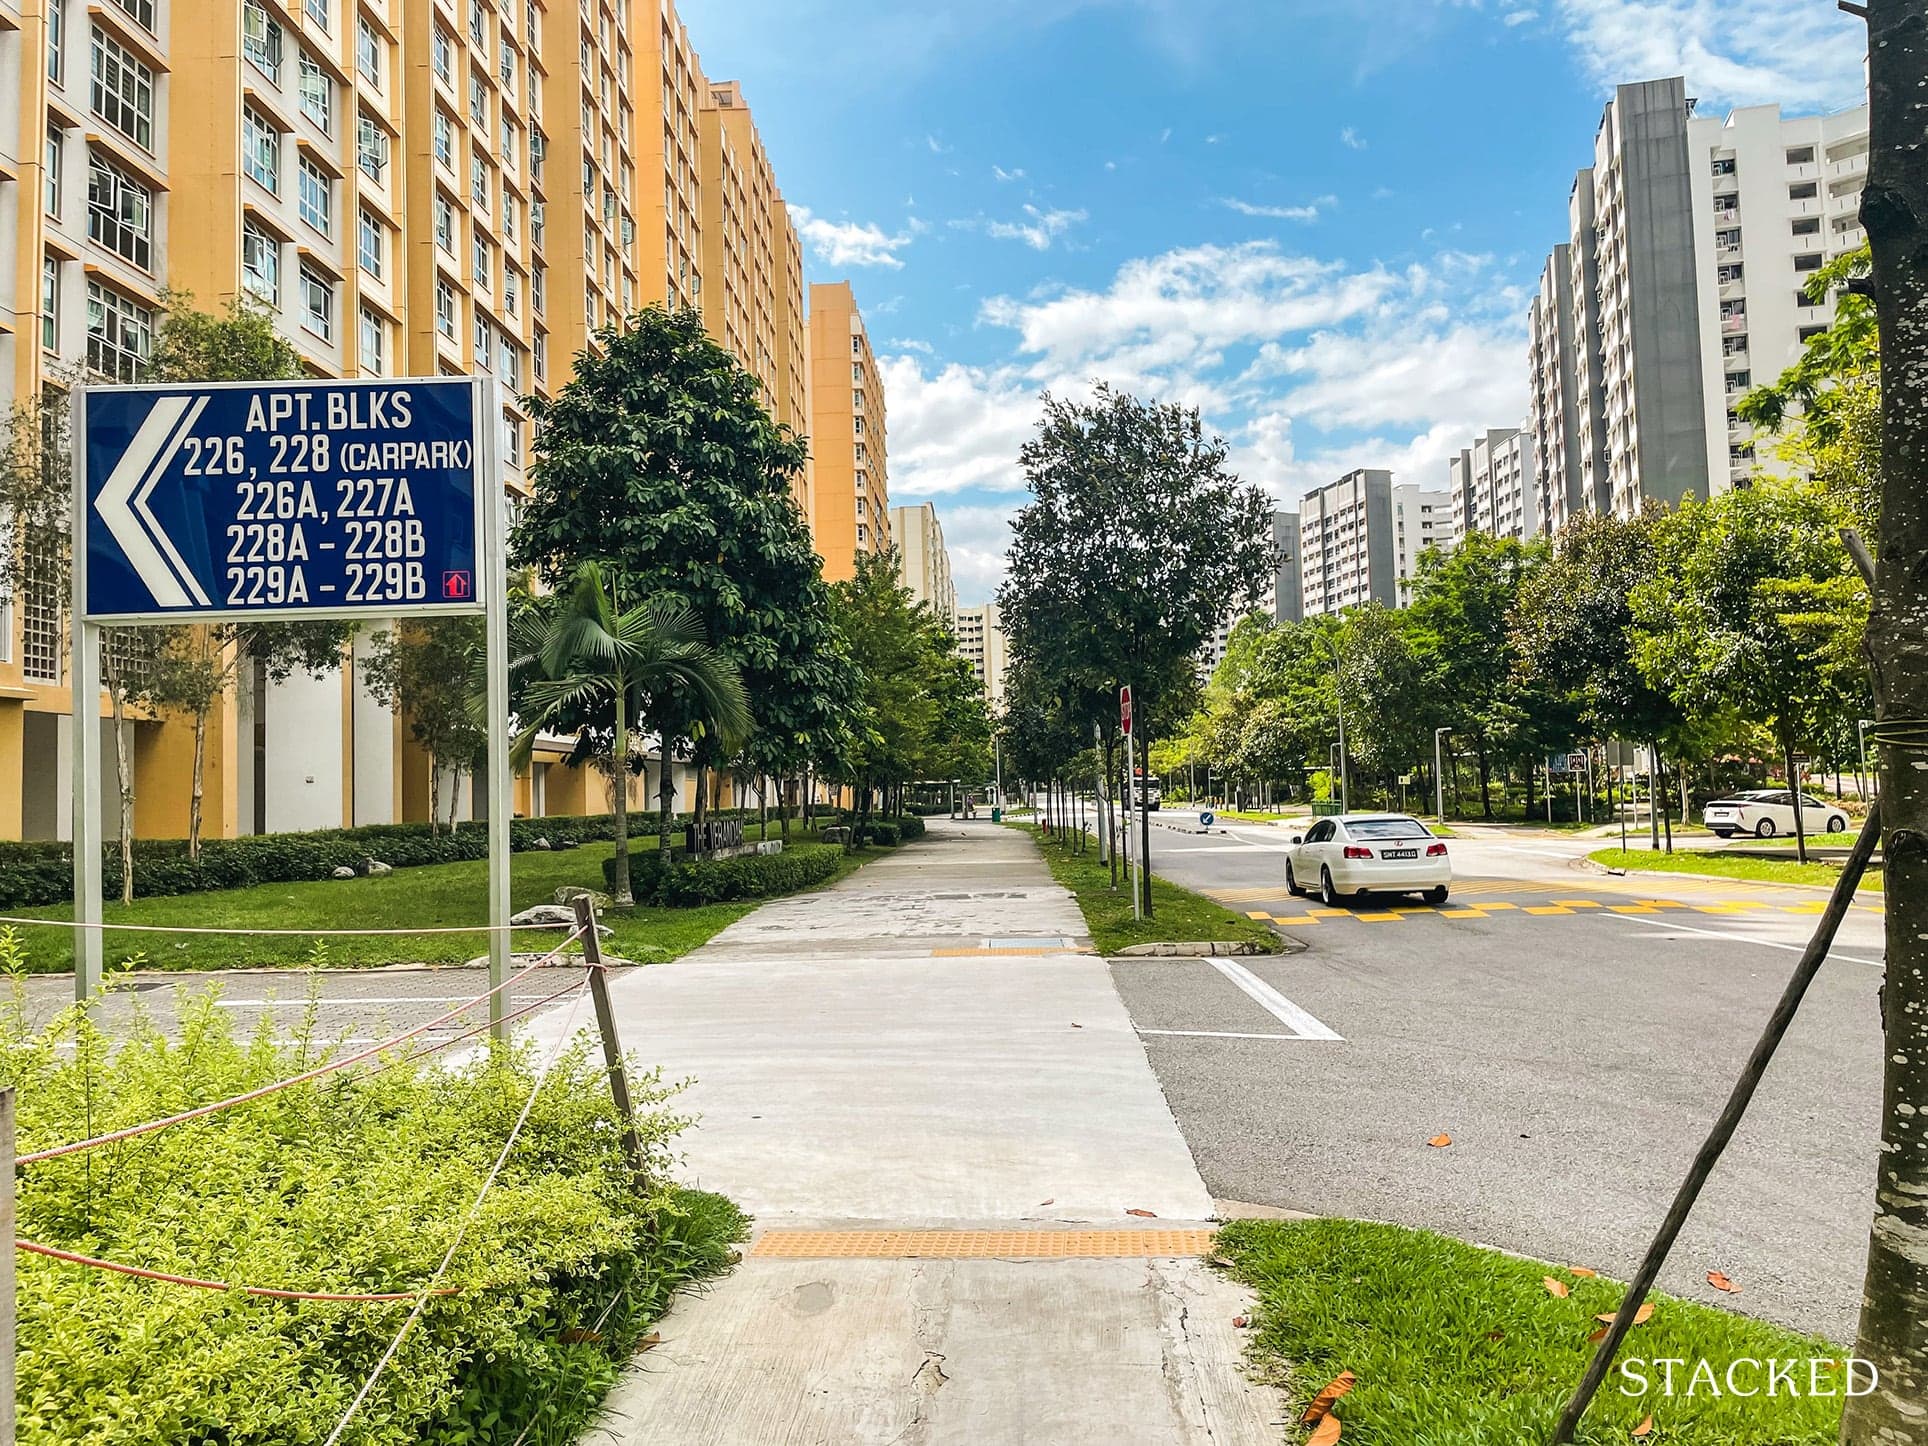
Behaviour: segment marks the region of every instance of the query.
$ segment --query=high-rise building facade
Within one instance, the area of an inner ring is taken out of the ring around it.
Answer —
[[[971,665],[993,713],[998,715],[1003,711],[1007,660],[1007,640],[1001,624],[1001,611],[996,603],[959,608],[957,612],[957,639],[959,652]]]
[[[812,465],[810,522],[827,580],[834,582],[853,577],[859,554],[884,551],[891,545],[887,465],[887,430],[882,375],[849,283],[815,284],[809,289],[810,408]]]
[[[1651,500],[1671,504],[1744,484],[1754,468],[1753,436],[1733,411],[1744,391],[1777,375],[1832,318],[1832,302],[1813,305],[1802,287],[1827,260],[1864,242],[1857,216],[1867,157],[1867,109],[1787,120],[1774,105],[1741,109],[1723,118],[1697,117],[1680,78],[1621,85],[1603,112],[1591,166],[1578,172],[1569,203],[1569,242],[1551,255],[1529,315],[1531,485],[1545,530],[1554,530],[1581,508],[1631,515]]]
[[[1304,616],[1310,617],[1335,613],[1373,600],[1392,608],[1398,601],[1391,471],[1361,468],[1304,496],[1299,507]]]
[[[1454,539],[1476,531],[1496,536],[1519,538],[1539,535],[1545,530],[1538,492],[1533,476],[1533,446],[1529,433],[1521,428],[1489,429],[1477,437],[1472,445],[1449,458],[1447,491]]]
[[[1410,602],[1411,585],[1418,572],[1421,558],[1430,549],[1446,552],[1453,548],[1459,534],[1454,522],[1453,498],[1446,493],[1410,485],[1395,485],[1392,489],[1394,532],[1394,568],[1398,607]]]
[[[926,502],[912,506],[893,507],[889,514],[892,540],[898,550],[900,579],[915,601],[925,604],[946,627],[954,627],[957,616],[956,593],[942,528],[934,504]]]
[[[710,330],[756,375],[776,419],[808,430],[803,252],[740,88],[709,83],[671,0],[110,0],[0,0],[0,309],[19,320],[0,329],[0,406],[59,396],[72,377],[134,380],[146,365],[170,290],[215,313],[237,299],[262,307],[316,376],[491,374],[501,382],[504,489],[520,494],[532,436],[519,398],[554,393],[596,331],[653,302],[700,307]],[[364,640],[330,677],[273,682],[249,666],[210,723],[204,785],[208,832],[230,834],[427,817],[427,759],[363,684]],[[71,748],[63,618],[53,575],[0,612],[0,837],[65,834]],[[166,717],[131,723],[139,834],[185,833],[192,726]],[[517,810],[568,814],[601,807],[601,786],[549,759],[518,784]],[[882,454],[882,387],[871,400]]]
[[[1301,622],[1304,616],[1301,552],[1302,541],[1300,513],[1280,510],[1272,513],[1272,542],[1278,558],[1272,598],[1272,614],[1276,622]]]

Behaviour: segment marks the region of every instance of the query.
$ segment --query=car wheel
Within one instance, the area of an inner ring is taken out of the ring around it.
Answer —
[[[1288,894],[1294,897],[1301,897],[1305,892],[1296,879],[1292,863],[1288,860],[1285,867],[1285,881]]]
[[[1445,904],[1449,897],[1449,886],[1441,885],[1426,890],[1423,895],[1424,900],[1428,905],[1439,906]]]
[[[1826,832],[1830,834],[1845,833],[1848,829],[1848,819],[1843,815],[1836,814],[1829,817],[1826,823]]]
[[[1732,839],[1734,831],[1730,829],[1713,829],[1715,836],[1723,840]]]
[[[1763,818],[1757,824],[1754,831],[1756,836],[1763,839],[1772,838],[1776,832],[1776,826],[1773,820],[1769,818]]]
[[[1329,869],[1321,867],[1321,899],[1328,908],[1342,908],[1344,897],[1336,888]]]

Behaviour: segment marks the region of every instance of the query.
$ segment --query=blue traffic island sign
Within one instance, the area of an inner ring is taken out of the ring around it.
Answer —
[[[1204,810],[1200,816],[1200,826],[1208,829],[1213,826],[1216,821],[1216,816],[1214,812],[1210,810]]]
[[[85,616],[96,623],[232,617],[400,616],[482,610],[482,504],[500,479],[479,487],[489,442],[477,429],[491,414],[479,407],[473,379],[451,378],[348,382],[318,381],[142,387],[88,387],[84,393]]]

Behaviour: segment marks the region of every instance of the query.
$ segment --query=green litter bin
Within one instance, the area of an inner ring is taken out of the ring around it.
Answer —
[[[1340,816],[1343,812],[1343,807],[1338,801],[1330,802],[1314,802],[1312,806],[1312,813],[1316,817]]]
[[[993,806],[991,813],[991,821],[994,823],[1001,823],[1003,811],[1001,806]]]

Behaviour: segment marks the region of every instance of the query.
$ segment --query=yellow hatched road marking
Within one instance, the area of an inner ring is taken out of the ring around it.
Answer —
[[[1264,921],[1271,917],[1266,911],[1248,911],[1246,915],[1248,918],[1257,921]]]
[[[1352,917],[1351,911],[1344,909],[1315,909],[1310,911],[1313,916],[1325,918],[1335,918]]]
[[[1557,899],[1550,901],[1554,904],[1572,909],[1594,909],[1602,907],[1600,901],[1589,899]]]
[[[1521,907],[1511,902],[1495,902],[1482,903],[1481,908],[1492,910],[1513,910]]]
[[[1547,906],[1526,906],[1522,912],[1535,916],[1568,915],[1574,913],[1572,909],[1556,905]]]
[[[1657,915],[1662,911],[1642,905],[1621,905],[1619,906],[1610,906],[1610,911],[1616,914],[1625,915]]]
[[[1401,915],[1396,912],[1378,912],[1376,913],[1356,913],[1351,916],[1359,922],[1401,922]]]
[[[1490,917],[1483,909],[1477,908],[1441,911],[1441,917],[1452,919],[1482,919]]]
[[[1309,914],[1298,916],[1270,916],[1271,922],[1281,925],[1303,926],[1320,924],[1320,919]]]
[[[932,1259],[1181,1257],[1207,1254],[1215,1232],[1209,1229],[1145,1229],[1101,1230],[897,1230],[873,1231],[767,1230],[757,1237],[749,1253],[758,1258],[809,1258]]]

